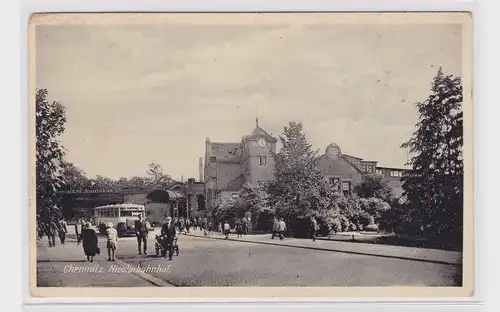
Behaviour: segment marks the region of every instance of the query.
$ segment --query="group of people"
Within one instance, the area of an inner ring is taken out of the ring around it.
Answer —
[[[87,261],[92,262],[96,254],[100,254],[100,249],[98,245],[98,237],[96,232],[91,222],[85,222],[82,227],[81,230],[76,232],[77,236],[77,245],[82,244],[84,252],[87,258]],[[108,261],[115,261],[115,252],[118,247],[118,235],[117,231],[113,226],[113,222],[108,222],[106,225],[106,238],[107,236],[106,246],[108,253]]]
[[[242,238],[243,234],[248,234],[249,228],[247,220],[243,219],[244,220],[236,220],[235,224],[234,225],[234,229],[236,233],[238,238]],[[231,231],[231,227],[230,223],[227,220],[223,223],[218,223],[218,233],[225,236],[225,239],[228,239]]]
[[[287,229],[287,226],[283,218],[279,218],[279,220],[276,216],[273,220],[273,229],[271,239],[273,239],[277,236],[278,236],[280,240],[284,240],[284,234]],[[316,238],[319,227],[317,220],[313,217],[311,217],[310,220],[310,234],[313,241],[316,241]]]
[[[173,222],[174,225],[180,233],[184,232],[185,233],[189,233],[192,227],[195,231],[197,229],[205,231],[204,232],[206,236],[207,232],[211,231],[211,228],[207,218],[205,217],[203,218],[200,217],[196,218],[176,218]]]
[[[177,222],[173,222],[170,216],[165,219],[166,220],[161,229],[160,240],[163,248],[168,249],[169,260],[172,260],[173,250],[173,241],[176,235],[176,227],[180,232],[183,230],[187,230],[188,233],[191,225],[189,218],[183,221],[177,220]],[[138,253],[140,255],[147,255],[147,247],[148,231],[146,222],[143,216],[139,214],[139,219],[135,223],[135,230],[137,239]]]
[[[48,238],[49,247],[54,247],[56,243],[55,240],[56,235],[59,237],[61,244],[64,244],[66,239],[66,235],[68,231],[67,227],[67,223],[64,218],[60,218],[55,222],[48,223],[43,225],[38,231],[38,238],[42,238],[43,236],[47,236]]]

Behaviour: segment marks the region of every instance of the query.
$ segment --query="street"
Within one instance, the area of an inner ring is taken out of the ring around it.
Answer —
[[[150,233],[148,241],[148,256],[138,254],[136,237],[120,238],[116,255],[118,259],[133,267],[163,267],[163,270],[146,272],[153,276],[176,286],[452,286],[457,285],[461,266],[457,265],[419,261],[319,250],[273,246],[257,243],[248,243],[183,235],[179,235],[180,256],[173,256],[173,261],[156,256],[154,250],[154,234]],[[102,255],[106,256],[104,240],[100,236]],[[331,245],[336,242],[323,242]],[[219,234],[211,234],[220,238]],[[392,248],[390,245],[383,248]]]

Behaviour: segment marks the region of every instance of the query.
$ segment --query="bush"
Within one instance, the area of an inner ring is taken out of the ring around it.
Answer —
[[[335,232],[341,232],[342,230],[342,219],[340,218],[336,218],[332,220],[332,222],[330,230],[333,230]]]
[[[349,230],[350,223],[349,219],[345,216],[342,216],[340,217],[341,231],[345,231]]]
[[[370,224],[364,227],[365,232],[366,231],[371,232],[377,232],[379,231],[379,227],[375,224]]]

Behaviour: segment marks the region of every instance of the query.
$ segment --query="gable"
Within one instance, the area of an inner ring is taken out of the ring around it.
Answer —
[[[318,160],[318,165],[323,176],[331,175],[338,176],[345,179],[352,179],[356,183],[360,183],[362,180],[362,175],[356,167],[348,161],[341,157],[337,158],[331,158],[325,155],[321,155]]]

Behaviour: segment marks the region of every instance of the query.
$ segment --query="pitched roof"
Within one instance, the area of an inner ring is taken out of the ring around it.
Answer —
[[[210,142],[211,148],[211,156],[217,158],[217,160],[229,160],[227,161],[235,160],[239,158],[239,154],[237,152],[240,146],[240,143],[228,143],[212,142],[211,144]]]
[[[243,136],[242,141],[248,138],[255,137],[264,137],[268,139],[270,141],[275,142],[278,140],[272,136],[264,130],[259,126],[257,125],[251,133],[250,135]]]
[[[359,173],[357,168],[352,164],[343,158],[344,157],[334,158],[329,157],[326,155],[321,155],[318,160],[318,164],[320,169],[323,174],[332,175],[338,175],[342,177],[349,177],[359,184],[360,181],[358,176],[352,174],[353,170],[354,172]]]

